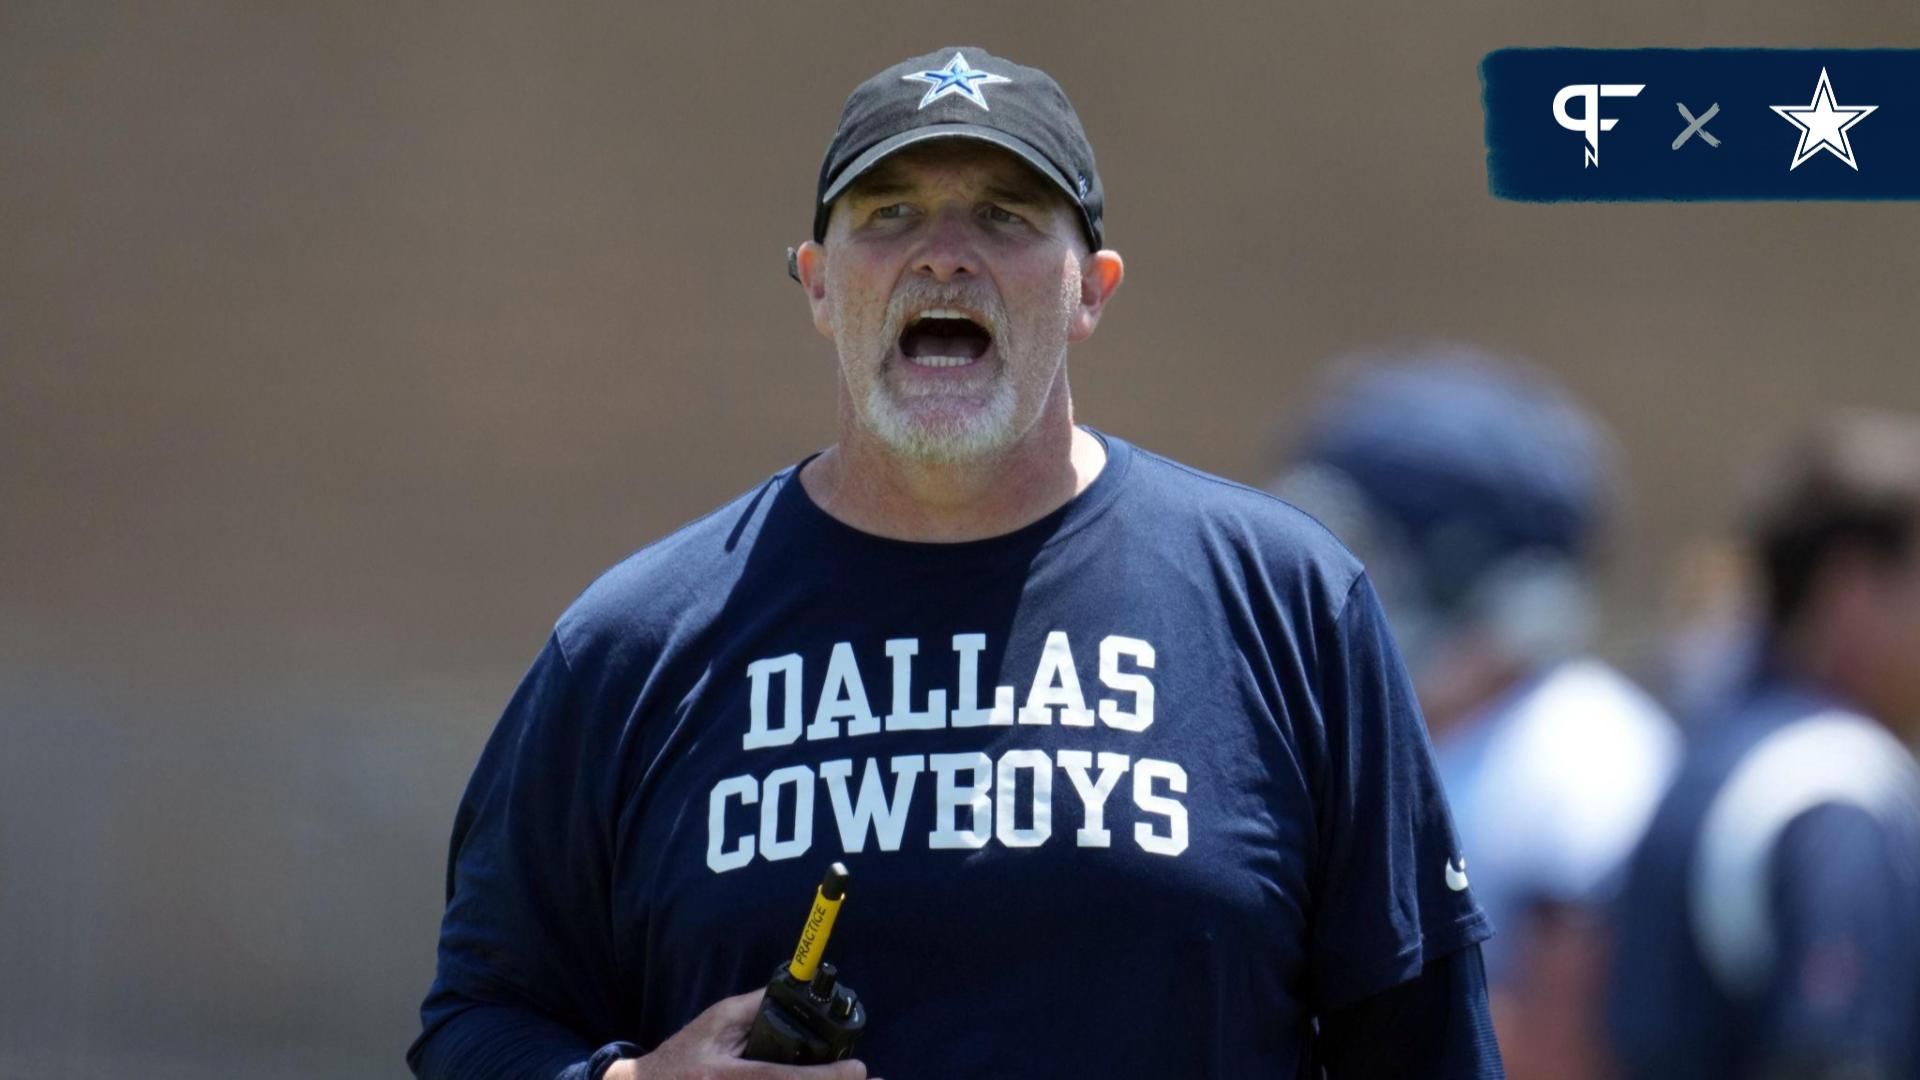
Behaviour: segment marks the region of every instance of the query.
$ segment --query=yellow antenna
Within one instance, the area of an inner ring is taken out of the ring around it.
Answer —
[[[803,983],[811,981],[824,953],[829,936],[843,900],[849,873],[843,862],[831,863],[820,885],[788,970],[793,978]]]

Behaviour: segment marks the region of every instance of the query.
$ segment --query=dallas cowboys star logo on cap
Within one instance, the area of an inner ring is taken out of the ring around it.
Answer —
[[[914,73],[903,76],[903,81],[921,81],[931,85],[920,100],[918,108],[922,109],[943,97],[954,94],[961,95],[984,110],[991,110],[980,88],[984,85],[1011,82],[1010,78],[970,67],[962,52],[956,52],[950,61],[941,69]]]

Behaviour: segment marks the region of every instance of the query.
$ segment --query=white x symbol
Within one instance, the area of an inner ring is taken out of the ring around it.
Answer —
[[[1718,103],[1713,103],[1705,113],[1696,119],[1684,104],[1676,102],[1676,106],[1683,118],[1688,121],[1688,125],[1672,143],[1672,149],[1677,150],[1692,136],[1697,133],[1710,147],[1718,148],[1720,141],[1704,128],[1704,124],[1716,115],[1719,110]]]

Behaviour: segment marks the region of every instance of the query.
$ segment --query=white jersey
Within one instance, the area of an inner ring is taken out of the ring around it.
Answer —
[[[1497,934],[1484,948],[1490,979],[1496,982],[1507,976],[1520,916],[1534,903],[1592,904],[1606,901],[1618,884],[1619,874],[1669,781],[1681,750],[1678,733],[1662,709],[1640,689],[1605,664],[1583,658],[1547,669],[1435,741],[1436,759],[1455,816],[1472,885]]]

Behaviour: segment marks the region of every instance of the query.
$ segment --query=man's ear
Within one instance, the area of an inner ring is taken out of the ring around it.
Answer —
[[[798,280],[807,296],[815,327],[819,333],[831,340],[833,335],[827,296],[827,252],[821,244],[809,239],[791,252],[789,271]]]
[[[1119,253],[1109,249],[1102,249],[1088,255],[1082,260],[1079,304],[1073,316],[1069,330],[1069,341],[1078,343],[1092,336],[1107,301],[1119,287],[1124,277],[1124,265]]]

